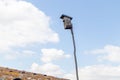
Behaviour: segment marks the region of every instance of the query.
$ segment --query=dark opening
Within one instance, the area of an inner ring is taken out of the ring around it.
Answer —
[[[15,78],[12,80],[23,80],[20,78]]]

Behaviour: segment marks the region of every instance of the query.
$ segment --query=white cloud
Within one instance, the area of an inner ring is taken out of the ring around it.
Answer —
[[[70,55],[66,54],[65,53],[63,50],[59,50],[55,49],[51,48],[53,49],[43,49],[41,50],[42,54],[41,60],[44,62],[51,62],[51,61],[65,58],[70,58]]]
[[[76,80],[76,78],[75,73],[69,73],[67,74],[66,74],[63,76],[65,79]]]
[[[38,63],[33,63],[31,66],[31,71],[33,72],[40,73],[48,75],[57,76],[61,76],[63,74],[63,70],[60,68],[61,67],[52,63],[47,63],[42,65],[36,64]]]
[[[105,45],[103,49],[98,49],[90,51],[87,51],[87,53],[96,54],[98,54],[98,60],[102,61],[105,60],[111,61],[114,62],[120,62],[120,47],[119,46],[107,45],[106,46]]]
[[[91,66],[88,66],[80,68],[79,69],[79,76],[80,80],[120,80],[120,66],[116,66],[115,68],[115,66],[99,65],[95,65]],[[60,66],[52,64],[53,63],[49,63],[42,65],[38,65],[37,63],[33,63],[31,67],[31,71],[34,72],[41,73],[54,76],[61,77],[72,80],[76,80],[76,77],[74,72],[66,74],[62,72],[64,71],[60,68]]]
[[[24,56],[32,56],[36,53],[34,51],[28,50],[23,50],[22,53]]]
[[[61,77],[62,78],[64,74],[64,70],[63,69],[62,70],[60,66],[52,63],[52,61],[57,60],[65,59],[66,58],[70,58],[70,55],[65,54],[63,50],[60,50],[52,48],[50,49],[41,49],[42,54],[41,57],[41,61],[45,63],[41,65],[39,65],[39,64],[34,62],[31,66],[31,69],[29,69],[33,72],[45,74],[53,76]]]
[[[49,26],[50,26],[50,18],[47,16],[41,11],[30,3],[22,0],[0,0],[0,50],[3,50],[10,49],[11,46],[25,46],[25,45],[38,42],[39,43],[56,42],[58,42],[59,41],[58,34],[51,30]]]
[[[15,60],[17,58],[16,54],[13,54],[9,53],[11,54],[6,54],[4,55],[4,59],[9,60]]]
[[[98,65],[94,65],[92,66],[88,66],[81,68],[80,68],[79,72],[79,76],[80,80],[120,80],[120,66],[115,67],[113,66]],[[77,80],[75,78],[75,73],[70,73],[72,74],[67,74],[63,77],[73,80]]]
[[[24,58],[33,57],[35,54],[35,52],[30,50],[25,50],[18,52],[20,51],[12,51],[12,50],[8,52],[3,54],[2,55],[5,60],[15,60],[20,58]]]

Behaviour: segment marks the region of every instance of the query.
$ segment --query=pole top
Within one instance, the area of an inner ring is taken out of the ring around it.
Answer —
[[[60,18],[63,19],[65,17],[70,18],[68,19],[72,20],[72,17],[62,14]]]

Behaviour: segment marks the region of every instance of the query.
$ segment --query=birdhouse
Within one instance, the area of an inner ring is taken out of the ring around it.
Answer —
[[[65,30],[66,29],[71,29],[72,27],[72,22],[71,24],[72,17],[70,17],[66,15],[61,15],[61,17],[60,17],[63,21]]]

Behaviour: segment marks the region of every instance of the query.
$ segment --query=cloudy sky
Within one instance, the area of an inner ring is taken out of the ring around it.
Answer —
[[[120,9],[119,11],[120,5],[120,0],[78,0],[74,1],[66,0],[58,0],[60,1],[55,0],[49,1],[51,0],[0,0],[0,56],[1,54],[0,62],[0,66],[12,68],[34,72],[39,73],[60,77],[67,78],[72,80],[76,80],[75,77],[75,73],[73,53],[73,49],[71,35],[69,30],[64,30],[63,24],[59,17],[63,14],[66,14],[73,17],[72,23],[73,23],[75,37],[77,50],[77,57],[78,61],[79,73],[80,80],[120,80]]]

